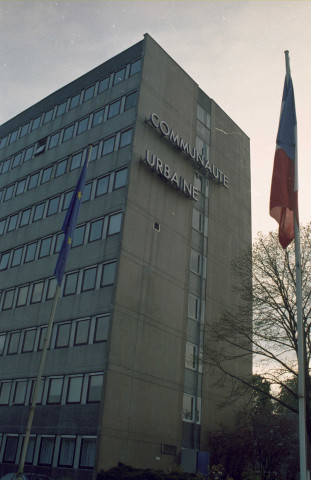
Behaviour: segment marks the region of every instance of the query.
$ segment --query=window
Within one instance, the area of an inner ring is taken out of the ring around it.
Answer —
[[[192,422],[193,421],[194,413],[194,397],[190,395],[186,394],[184,394],[183,397],[183,405],[182,418],[183,420]]]
[[[30,123],[26,123],[28,124],[23,125],[20,132],[20,138],[28,134]]]
[[[60,201],[60,195],[49,200],[48,205],[47,216],[50,216],[56,214],[58,211],[58,209]]]
[[[109,119],[119,114],[120,112],[121,101],[120,99],[114,102],[109,105],[108,114],[108,119]]]
[[[64,196],[62,208],[62,210],[66,210],[69,207],[73,192],[73,190],[70,191],[65,193]]]
[[[129,76],[131,76],[139,72],[141,68],[141,59],[139,59],[137,60],[131,64],[130,69]]]
[[[3,457],[3,462],[8,463],[15,463],[16,456],[18,444],[18,439],[19,439],[18,435],[15,436],[11,435],[7,435],[6,441],[4,454]]]
[[[11,185],[7,187],[6,188],[4,198],[3,200],[4,202],[11,199],[12,198],[15,185],[14,183],[13,185]]]
[[[82,439],[81,448],[79,466],[81,468],[93,468],[95,463],[95,457],[96,439],[94,438],[84,438]]]
[[[30,217],[31,213],[31,208],[25,209],[27,210],[22,211],[20,220],[19,225],[19,227],[22,227],[29,224]]]
[[[45,151],[48,137],[46,137],[38,141],[35,152],[35,156],[36,156],[43,153]]]
[[[24,163],[25,163],[30,160],[32,159],[33,154],[34,150],[34,146],[31,146],[25,150],[24,161],[23,159]]]
[[[47,404],[59,404],[61,400],[62,389],[63,383],[63,379],[62,377],[60,378],[51,378],[49,382],[49,385],[47,399]]]
[[[45,326],[40,328],[39,338],[38,351],[42,351],[43,349],[44,344],[46,336],[47,330],[47,326],[46,328]]]
[[[103,122],[104,118],[104,108],[94,113],[92,123],[92,127],[96,127],[94,126],[98,125]]]
[[[75,438],[66,437],[62,437],[61,440],[60,446],[59,453],[58,465],[64,467],[72,467],[73,465],[75,449],[75,445],[76,441]]]
[[[12,382],[11,381],[9,382],[1,382],[0,387],[0,405],[8,405],[10,396]]]
[[[84,237],[86,225],[81,225],[75,228],[77,229],[74,230],[72,243],[71,248],[82,245],[84,241]]]
[[[103,224],[103,219],[101,219],[91,222],[90,226],[89,239],[88,241],[91,242],[102,238]]]
[[[28,189],[29,190],[30,190],[36,187],[38,183],[39,176],[39,172],[37,172],[30,176],[29,180]]]
[[[110,317],[108,316],[100,316],[96,318],[95,332],[94,339],[94,343],[100,342],[108,340],[109,322]]]
[[[12,132],[9,140],[9,144],[11,144],[16,141],[18,133],[18,129]]]
[[[57,106],[56,113],[56,117],[60,116],[64,114],[66,110],[67,100],[63,102]]]
[[[74,344],[76,345],[80,345],[87,344],[88,342],[89,333],[90,321],[89,319],[84,319],[86,320],[81,320],[77,322],[76,326]]]
[[[86,291],[90,290],[95,289],[97,270],[97,266],[86,269],[83,273],[82,286],[81,291]]]
[[[127,181],[127,168],[124,168],[120,170],[115,172],[114,182],[113,189],[115,190],[122,187],[126,185]]]
[[[185,367],[194,370],[196,370],[198,361],[198,354],[197,347],[196,345],[186,341],[185,365]]]
[[[33,220],[34,222],[39,220],[43,218],[44,209],[45,205],[45,202],[43,202],[35,206]]]
[[[4,137],[1,139],[0,145],[0,149],[4,148],[5,147],[7,142],[8,136]]]
[[[199,298],[198,298],[193,295],[189,294],[188,297],[188,316],[193,319],[198,320],[199,316]]]
[[[36,130],[40,125],[41,117],[40,115],[39,117],[37,117],[33,120],[31,128],[31,132],[32,131]]]
[[[45,112],[43,119],[43,124],[45,124],[52,120],[53,114],[53,108],[49,110],[50,111]]]
[[[6,223],[6,219],[4,219],[0,221],[0,235],[2,235],[4,231]]]
[[[63,141],[64,142],[72,138],[73,137],[74,129],[74,125],[71,125],[66,128],[65,128],[64,132]]]
[[[9,219],[8,228],[8,232],[11,231],[15,230],[17,225],[18,214],[16,214],[12,215]]]
[[[54,446],[54,437],[43,437],[42,435],[40,449],[39,453],[38,464],[39,465],[52,465]]]
[[[78,124],[77,135],[78,135],[86,131],[88,126],[89,117],[86,117],[78,122]]]
[[[82,203],[83,203],[89,200],[91,195],[92,186],[92,182],[91,182],[87,184],[86,184],[83,192]]]
[[[96,197],[107,193],[108,191],[109,179],[109,175],[105,175],[107,176],[101,178],[97,180],[96,191],[95,195]]]
[[[13,404],[18,405],[23,405],[25,402],[26,391],[27,385],[27,380],[20,380],[15,382],[15,388],[13,400]]]
[[[118,214],[110,215],[109,217],[108,228],[107,232],[107,236],[113,235],[119,233],[121,228],[122,213],[116,213]]]
[[[51,251],[51,249],[52,237],[48,237],[44,239],[41,242],[39,253],[39,258],[41,258],[49,255]]]
[[[82,152],[80,152],[72,156],[71,165],[70,170],[73,170],[80,167],[82,159]]]
[[[15,155],[12,163],[12,168],[14,168],[20,165],[22,157],[23,152],[19,152],[19,153]]]
[[[70,103],[70,110],[77,107],[79,105],[80,97],[80,93],[77,94],[71,98]]]
[[[56,278],[52,277],[54,278],[49,279],[48,283],[48,287],[47,291],[46,300],[49,300],[54,298],[56,290],[57,282]]]
[[[44,285],[44,281],[42,281],[34,284],[33,286],[31,298],[31,303],[37,303],[41,302],[42,298],[43,291]]]
[[[56,178],[66,173],[67,162],[68,160],[67,158],[57,163],[55,174],[55,178]]]
[[[8,355],[18,353],[19,342],[20,338],[20,332],[18,331],[19,332],[14,332],[10,333],[9,338],[8,351]]]
[[[45,380],[46,379],[42,378],[41,379],[39,387],[37,394],[36,402],[37,404],[41,404],[42,402],[43,393]],[[32,380],[31,386],[31,390],[29,400],[29,404],[31,404],[33,400],[34,391],[35,387],[36,380]]]
[[[102,385],[103,379],[103,375],[101,374],[96,374],[94,375],[90,375],[89,379],[87,397],[87,403],[91,403],[100,402],[101,398]]]
[[[3,354],[6,337],[6,334],[2,334],[1,336],[0,334],[0,355],[2,355]]]
[[[102,276],[101,285],[103,287],[111,285],[114,283],[116,270],[116,262],[111,262],[104,265],[103,266]]]
[[[35,243],[28,244],[26,248],[25,263],[29,262],[34,260],[36,252],[37,244],[37,242],[33,242]]]
[[[29,285],[25,285],[18,288],[18,292],[17,296],[16,307],[18,307],[26,305],[27,301],[27,298],[29,289]]]
[[[98,93],[99,94],[103,92],[108,89],[109,85],[109,76],[103,79],[99,82]]]
[[[81,397],[83,381],[83,377],[81,376],[75,376],[73,377],[69,377],[68,385],[67,398],[67,403],[80,403],[81,401]]]
[[[49,145],[49,149],[51,149],[57,146],[59,142],[60,134],[60,132],[58,132],[56,133],[52,135],[51,134]]]
[[[52,166],[50,166],[43,170],[41,181],[41,184],[43,184],[49,181],[51,177],[52,171]]]
[[[202,228],[203,220],[201,212],[200,211],[194,208],[193,210],[192,223],[192,227],[200,232],[202,232]]]
[[[105,140],[104,140],[103,144],[102,155],[104,156],[114,151],[115,141],[115,136],[109,138]]]
[[[5,252],[1,255],[0,264],[0,271],[3,270],[7,269],[10,256],[10,252]]]
[[[13,304],[14,292],[15,290],[13,289],[11,290],[7,290],[4,295],[3,305],[2,309],[4,310],[11,309]]]
[[[90,157],[89,162],[95,161],[97,159],[99,144],[94,144],[92,148]]]
[[[57,327],[57,333],[55,347],[58,348],[63,348],[68,346],[69,344],[70,333],[71,327],[71,323],[67,323],[63,324],[59,324]]]
[[[120,141],[120,145],[119,148],[122,148],[130,144],[132,140],[132,128],[121,133]]]
[[[78,278],[78,272],[74,272],[66,275],[64,289],[63,296],[71,295],[76,293],[77,284]]]
[[[3,161],[2,166],[2,171],[1,173],[3,174],[7,172],[8,170],[9,172],[10,162],[11,159],[6,159],[8,160]]]
[[[92,98],[93,98],[95,89],[95,85],[93,85],[84,90],[84,95],[83,102],[85,102]]]
[[[113,85],[115,85],[119,83],[125,79],[125,72],[126,68],[124,66],[123,68],[116,72],[115,72],[114,76]]]
[[[11,267],[17,266],[21,264],[22,253],[23,251],[23,247],[19,247],[13,251],[12,261],[11,263]]]
[[[17,196],[23,193],[24,193],[26,184],[26,180],[28,179],[24,179],[20,180],[17,184],[16,192],[15,195]]]
[[[125,111],[128,110],[136,105],[137,99],[137,91],[134,92],[126,96],[124,109]]]
[[[57,234],[56,240],[54,248],[54,253],[59,253],[60,250],[63,242],[64,236],[63,232]]]
[[[25,462],[27,464],[32,464],[33,462],[34,453],[35,449],[36,438],[35,436],[31,436],[29,439],[29,440]]]
[[[197,274],[200,274],[201,268],[201,255],[196,251],[192,249],[191,248],[190,263],[190,267],[191,271]]]
[[[24,334],[24,338],[23,342],[22,351],[24,353],[28,352],[32,352],[34,349],[34,345],[36,333],[36,329],[29,329],[31,330],[26,330]]]

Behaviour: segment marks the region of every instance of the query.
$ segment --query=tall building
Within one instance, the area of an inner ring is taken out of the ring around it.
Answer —
[[[219,410],[219,400],[226,390],[215,385],[215,373],[204,366],[205,328],[233,303],[231,261],[251,240],[250,166],[249,139],[229,117],[147,33],[143,40],[37,103],[0,127],[0,192],[1,196],[0,237],[0,475],[17,469],[47,324],[50,316],[56,284],[54,270],[63,237],[61,228],[89,143],[93,146],[87,173],[85,192],[62,285],[38,399],[26,460],[26,470],[53,474],[53,478],[91,477],[93,471],[110,468],[120,461],[134,466],[163,468],[180,460],[181,453],[208,450],[208,434],[222,422],[231,422],[232,409]],[[251,363],[241,361],[232,366],[244,375],[251,375]]]

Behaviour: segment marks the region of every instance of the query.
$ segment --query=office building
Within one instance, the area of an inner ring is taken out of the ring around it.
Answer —
[[[56,284],[54,269],[62,240],[62,224],[85,157],[88,145],[92,145],[83,200],[61,288],[26,459],[26,470],[48,473],[55,478],[91,478],[93,470],[107,469],[121,462],[141,467],[164,468],[181,460],[182,452],[208,449],[208,435],[221,423],[231,422],[231,408],[219,410],[219,402],[226,390],[215,385],[215,373],[204,366],[205,327],[233,303],[231,261],[251,240],[250,163],[249,139],[229,117],[147,33],[143,40],[32,106],[1,126],[0,131],[0,288],[1,292],[0,309],[0,475],[15,470],[18,463],[47,325],[51,311]],[[242,361],[233,366],[246,376],[251,374],[251,363]]]

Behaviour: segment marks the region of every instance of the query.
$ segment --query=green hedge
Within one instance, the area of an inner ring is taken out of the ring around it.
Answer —
[[[166,471],[147,469],[137,469],[130,466],[119,463],[118,466],[105,471],[100,472],[97,476],[97,480],[192,480],[202,480],[204,476],[184,472],[176,471]]]

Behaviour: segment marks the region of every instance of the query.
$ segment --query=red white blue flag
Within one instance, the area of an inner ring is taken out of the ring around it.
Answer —
[[[285,250],[294,238],[294,223],[295,221],[294,212],[298,223],[298,189],[297,140],[297,126],[293,85],[290,73],[288,73],[285,78],[280,119],[276,143],[270,198],[270,216],[274,218],[279,224],[279,240],[281,245]]]

